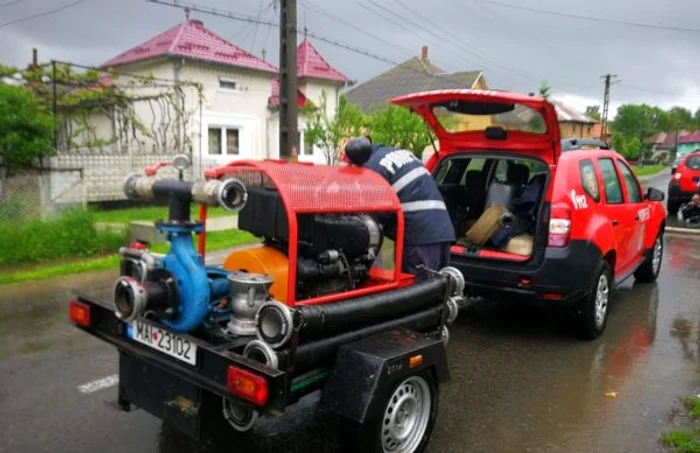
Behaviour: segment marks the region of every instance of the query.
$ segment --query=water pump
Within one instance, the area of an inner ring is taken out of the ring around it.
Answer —
[[[209,206],[219,206],[231,212],[238,212],[246,203],[247,193],[245,185],[238,179],[202,181],[182,181],[182,168],[178,168],[181,176],[179,180],[171,179],[156,179],[155,172],[129,175],[124,182],[124,190],[129,199],[139,199],[168,201],[168,219],[156,222],[155,226],[160,233],[166,235],[171,247],[167,254],[159,255],[148,251],[145,246],[138,244],[119,250],[122,257],[121,274],[114,287],[114,304],[116,315],[123,321],[130,322],[141,316],[153,316],[174,331],[189,332],[201,327],[206,319],[215,317],[236,318],[237,314],[227,302],[241,298],[234,292],[234,282],[238,280],[232,273],[216,267],[206,267],[193,245],[192,234],[202,232],[202,223],[190,219],[190,208],[192,201]],[[183,159],[179,158],[175,163],[182,166]],[[237,284],[235,291],[244,291],[241,287]],[[237,329],[238,333],[248,333],[243,329]]]

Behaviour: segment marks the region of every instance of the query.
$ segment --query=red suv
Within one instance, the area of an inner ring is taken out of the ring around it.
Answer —
[[[700,192],[700,150],[688,154],[682,159],[669,183],[668,192],[667,210],[670,215],[676,215],[681,206],[691,200],[693,195]]]
[[[439,139],[439,149],[426,163],[439,185],[460,240],[452,247],[451,263],[463,272],[473,296],[522,296],[554,306],[567,304],[575,309],[577,324],[585,338],[595,338],[605,330],[611,293],[615,285],[633,275],[640,281],[651,282],[657,278],[662,258],[665,217],[663,192],[650,187],[646,192],[623,157],[598,142],[566,140],[564,153],[554,106],[543,98],[489,90],[442,90],[412,94],[392,99],[393,103],[405,106],[423,117]]]

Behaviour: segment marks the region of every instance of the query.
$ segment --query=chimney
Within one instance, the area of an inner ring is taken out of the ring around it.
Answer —
[[[33,48],[32,51],[32,66],[34,69],[38,68],[38,52],[36,48]]]
[[[421,54],[421,58],[423,61],[427,61],[428,59],[428,46],[424,46],[426,45],[422,46]]]

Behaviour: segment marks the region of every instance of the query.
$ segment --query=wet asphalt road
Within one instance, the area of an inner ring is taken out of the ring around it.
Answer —
[[[452,380],[441,388],[439,417],[429,452],[658,452],[657,437],[666,428],[679,398],[697,393],[700,374],[700,239],[668,236],[661,276],[656,284],[637,284],[630,280],[617,293],[605,334],[594,342],[582,342],[572,337],[566,318],[556,311],[517,306],[503,301],[485,301],[463,312],[452,329],[448,351]],[[72,327],[65,321],[69,288],[78,286],[97,293],[108,287],[115,277],[114,271],[68,279],[1,288],[0,298],[0,452],[157,452],[162,453],[207,452],[336,451],[336,420],[316,411],[314,397],[308,397],[281,418],[264,421],[245,437],[228,436],[218,441],[196,444],[141,410],[126,414],[113,408],[117,388],[113,386],[89,393],[79,392],[79,386],[117,373],[117,356],[114,349]]]

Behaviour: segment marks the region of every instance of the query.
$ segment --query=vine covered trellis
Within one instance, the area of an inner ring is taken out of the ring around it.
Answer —
[[[201,108],[203,99],[203,89],[200,83],[156,78],[151,75],[128,74],[110,69],[100,69],[67,62],[52,61],[45,64],[31,65],[24,70],[0,65],[0,81],[8,79],[29,89],[43,108],[53,113],[54,129],[54,152],[60,154],[82,152],[124,153],[138,151],[158,154],[191,153],[193,138],[191,132],[192,120]]]

